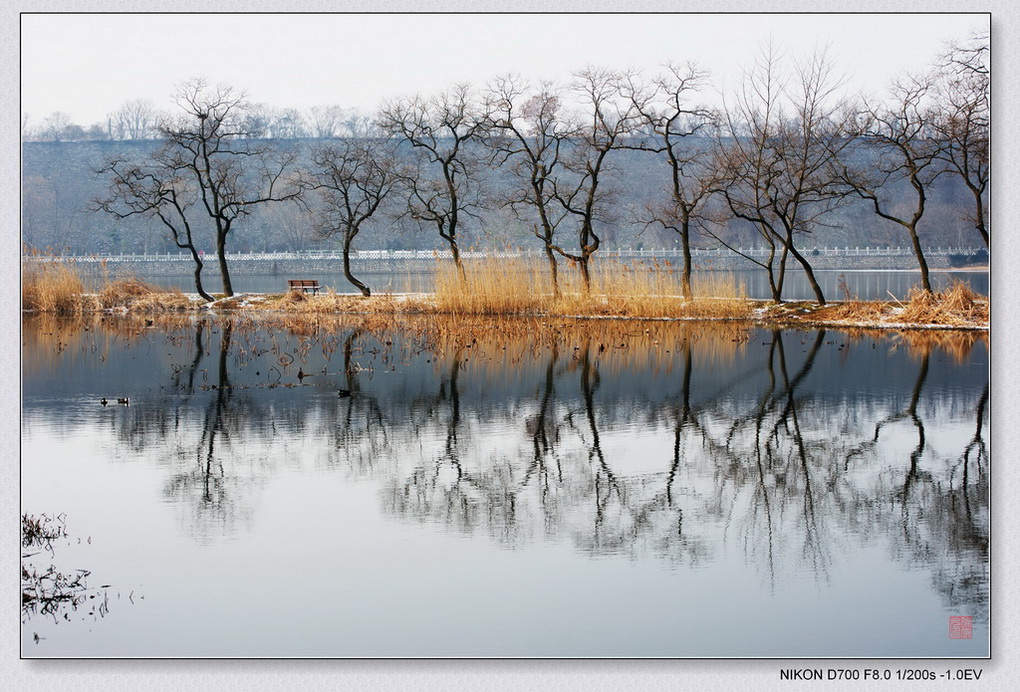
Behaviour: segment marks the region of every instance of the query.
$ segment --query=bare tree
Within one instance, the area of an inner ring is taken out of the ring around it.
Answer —
[[[41,139],[52,141],[63,141],[73,138],[69,136],[69,129],[74,126],[69,116],[65,113],[60,111],[56,111],[46,117],[43,121],[39,135]]]
[[[714,160],[716,191],[721,194],[732,216],[751,224],[767,246],[767,255],[763,260],[741,252],[717,236],[716,240],[766,270],[773,299],[776,303],[781,300],[788,250],[783,244],[779,245],[778,267],[776,263],[777,239],[781,236],[768,213],[768,201],[764,192],[778,175],[776,158],[769,149],[778,129],[779,103],[784,86],[779,74],[778,57],[771,45],[757,56],[754,67],[745,72],[743,82],[733,105],[727,109]]]
[[[250,138],[250,132],[245,126],[245,96],[228,87],[210,88],[203,80],[197,79],[182,83],[175,97],[184,114],[179,120],[163,123],[161,130],[165,143],[158,153],[158,166],[188,176],[199,193],[200,208],[213,223],[215,243],[225,296],[233,296],[233,291],[226,256],[228,237],[236,222],[248,215],[258,206],[280,201],[299,201],[304,188],[296,171],[296,154],[292,151],[283,151]]]
[[[492,161],[508,168],[516,184],[512,185],[503,201],[519,219],[528,223],[532,232],[542,243],[550,271],[554,296],[560,295],[555,239],[556,230],[567,213],[554,199],[555,180],[565,165],[562,156],[577,128],[563,113],[561,93],[553,84],[543,82],[533,89],[514,76],[497,77],[487,93],[491,136],[487,138],[492,151]]]
[[[108,134],[113,139],[122,139],[139,140],[150,139],[158,134],[158,125],[161,115],[152,102],[145,99],[136,99],[124,103],[117,111],[108,117]]]
[[[177,247],[188,251],[195,265],[194,278],[196,290],[203,299],[211,302],[214,298],[203,289],[201,274],[204,264],[195,240],[189,218],[195,215],[194,209],[200,202],[200,196],[188,171],[182,167],[167,166],[162,152],[157,152],[142,164],[132,163],[122,158],[110,158],[96,172],[109,178],[110,186],[107,195],[94,201],[93,208],[123,219],[135,216],[158,219],[168,231]]]
[[[311,136],[316,138],[323,139],[337,137],[341,132],[345,115],[344,109],[337,105],[320,105],[311,107],[308,111],[308,120]]]
[[[343,267],[346,278],[367,297],[371,295],[371,289],[352,274],[350,265],[351,243],[366,223],[371,219],[397,184],[399,177],[392,152],[388,151],[389,145],[352,138],[345,138],[320,148],[314,153],[315,173],[315,187],[320,191],[323,203],[316,225],[321,237],[341,236],[343,245]]]
[[[477,204],[477,182],[474,169],[475,157],[469,145],[479,137],[487,119],[475,102],[469,85],[459,84],[427,100],[419,96],[401,99],[384,104],[379,115],[379,126],[391,136],[410,145],[416,156],[416,170],[405,178],[407,194],[406,214],[421,225],[433,225],[442,239],[447,243],[460,276],[465,279],[457,236],[463,216],[469,214]]]
[[[890,88],[888,104],[866,104],[860,114],[859,128],[865,145],[877,153],[877,160],[855,167],[843,166],[843,178],[861,198],[870,201],[877,216],[895,222],[907,232],[921,272],[921,283],[924,290],[931,291],[929,269],[919,235],[918,226],[925,213],[928,193],[935,179],[946,170],[941,161],[943,154],[942,143],[934,126],[934,114],[930,102],[934,86],[933,77],[928,75],[907,77],[893,83]],[[889,190],[900,190],[905,182],[913,192],[913,203],[904,202],[901,194],[891,195]]]
[[[364,114],[356,110],[350,110],[346,112],[342,123],[344,132],[353,137],[377,137],[385,134],[380,129],[378,124],[373,116]]]
[[[714,182],[710,163],[711,151],[706,147],[690,142],[695,136],[703,135],[715,125],[717,115],[705,108],[692,105],[689,101],[706,84],[707,74],[694,65],[680,66],[668,64],[666,73],[655,79],[650,85],[640,82],[635,75],[627,75],[623,82],[624,92],[648,129],[650,136],[639,140],[634,146],[661,155],[670,172],[669,201],[663,204],[650,206],[646,209],[650,217],[646,225],[655,223],[678,234],[683,254],[681,282],[684,297],[690,300],[692,263],[690,243],[692,223],[696,223],[710,196]]]
[[[605,219],[610,207],[610,194],[604,183],[606,174],[609,170],[609,156],[612,151],[620,149],[635,125],[637,115],[631,104],[622,97],[618,74],[607,70],[588,68],[576,74],[572,90],[584,104],[577,133],[563,161],[564,173],[553,180],[553,198],[566,213],[566,220],[573,221],[579,248],[576,252],[564,250],[561,244],[552,246],[558,253],[578,264],[586,291],[591,291],[590,261],[602,243],[595,225]]]
[[[306,137],[309,133],[304,116],[295,108],[277,108],[264,103],[249,103],[245,102],[243,110],[242,128],[246,138],[281,139],[294,139]]]
[[[291,108],[286,108],[276,111],[276,117],[273,123],[272,132],[272,136],[277,139],[296,139],[306,137],[308,132],[304,117],[297,109]]]
[[[986,33],[972,36],[967,43],[952,43],[942,57],[939,69],[939,108],[934,123],[944,144],[940,157],[951,173],[959,176],[974,197],[974,209],[971,220],[988,248],[989,244],[988,221],[988,210],[985,198],[990,176],[989,154],[990,104],[989,40]]]
[[[774,301],[781,301],[787,260],[791,255],[802,267],[819,305],[826,301],[807,256],[798,249],[799,237],[811,233],[828,213],[845,203],[849,191],[842,179],[839,159],[852,140],[853,110],[835,94],[843,84],[824,53],[817,53],[805,61],[796,64],[792,79],[781,76],[780,58],[770,45],[758,56],[754,70],[747,73],[733,111],[727,115],[727,140],[720,140],[718,159],[719,189],[733,215],[754,225],[770,248],[766,262],[754,261],[767,269]],[[774,263],[776,249],[780,251],[778,268]]]

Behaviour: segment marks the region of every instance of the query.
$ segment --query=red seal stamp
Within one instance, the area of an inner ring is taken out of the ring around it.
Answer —
[[[951,616],[949,619],[949,639],[972,639],[972,620],[971,616]]]

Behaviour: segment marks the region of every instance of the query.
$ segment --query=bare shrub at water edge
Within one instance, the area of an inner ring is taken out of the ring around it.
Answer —
[[[286,305],[294,305],[306,303],[306,294],[302,291],[294,290],[290,290],[282,296],[279,303]]]
[[[85,270],[72,259],[32,251],[27,253],[23,268],[22,309],[65,314],[80,314],[86,312],[120,307],[148,311],[186,310],[191,307],[191,301],[178,290],[162,289],[132,277],[112,279],[102,266],[100,276],[96,278],[94,267],[91,272]],[[91,273],[93,287],[88,286],[82,275]]]
[[[85,297],[85,287],[74,261],[53,256],[46,256],[39,253],[31,253],[27,261],[23,263],[22,294],[22,309],[77,314],[94,307],[94,302]]]
[[[910,290],[907,302],[899,316],[900,320],[914,324],[933,324],[957,326],[988,322],[989,316],[989,307],[988,300],[974,292],[967,283],[955,279],[945,291],[926,291],[916,288]]]
[[[905,303],[898,300],[891,302],[863,301],[853,298],[842,303],[830,304],[820,308],[805,310],[803,314],[772,311],[774,317],[792,318],[798,321],[863,325],[901,325],[963,327],[967,328],[987,326],[989,317],[988,299],[975,293],[965,282],[955,281],[945,291],[928,291],[918,288],[911,289]],[[780,307],[788,312],[792,306],[788,304]]]
[[[168,289],[164,290],[154,290],[147,293],[140,294],[131,301],[130,305],[132,309],[144,312],[186,311],[194,308],[194,303],[178,289]]]
[[[106,281],[97,294],[101,306],[106,308],[130,304],[134,299],[153,293],[151,285],[134,278],[111,281]]]
[[[95,296],[101,309],[126,308],[143,312],[157,312],[187,310],[193,307],[191,300],[178,289],[166,289],[152,285],[134,277],[117,279],[105,279]]]
[[[888,317],[890,308],[887,304],[879,302],[870,302],[854,299],[841,303],[831,304],[811,313],[811,318],[822,321],[837,321],[860,324],[865,323],[880,322]]]

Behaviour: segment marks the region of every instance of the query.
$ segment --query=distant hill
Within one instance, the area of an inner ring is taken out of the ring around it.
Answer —
[[[89,211],[90,202],[105,193],[107,182],[93,172],[108,157],[120,154],[142,159],[159,144],[153,141],[91,141],[83,142],[25,142],[22,147],[22,241],[32,247],[76,254],[158,253],[178,251],[157,221],[138,219],[119,221],[104,213]],[[644,205],[657,199],[668,182],[666,167],[651,154],[636,151],[613,152],[614,170],[607,180],[618,192],[613,221],[600,228],[605,248],[673,247],[675,236],[670,232],[644,227],[635,221]],[[265,207],[237,224],[229,245],[232,251],[271,251],[333,248],[333,240],[326,244],[315,238],[309,213],[293,204]],[[933,187],[921,229],[923,242],[929,246],[981,246],[980,238],[964,218],[972,203],[967,191],[957,179],[946,175]],[[504,172],[486,171],[484,185],[488,207],[477,209],[478,218],[468,219],[462,234],[462,246],[478,248],[516,246],[535,247],[537,243],[525,224],[495,203],[508,184]],[[895,224],[878,218],[867,205],[857,201],[830,215],[805,246],[907,246],[906,236]],[[429,249],[446,247],[430,229],[420,230],[381,216],[372,228],[367,228],[354,242],[359,249]],[[295,147],[306,154],[321,140],[281,140],[280,146]],[[733,222],[729,232],[747,244],[754,243],[755,234]],[[212,233],[204,233],[199,243],[212,253]],[[700,242],[707,247],[713,244],[707,239]]]

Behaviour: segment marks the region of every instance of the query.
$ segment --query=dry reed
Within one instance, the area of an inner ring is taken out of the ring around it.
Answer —
[[[639,318],[740,318],[750,315],[750,307],[743,289],[728,276],[699,277],[694,283],[694,299],[684,300],[677,275],[669,266],[633,264],[607,261],[595,263],[590,289],[584,286],[579,272],[568,263],[561,263],[557,295],[554,291],[548,266],[542,261],[491,258],[466,263],[464,278],[447,262],[438,267],[434,308],[440,312],[465,315],[523,315],[598,316]]]
[[[22,278],[22,309],[67,314],[79,314],[90,309],[94,301],[89,300],[82,280],[72,261],[37,255],[32,262],[26,264]]]
[[[918,288],[911,289],[905,302],[897,300],[885,302],[875,301],[863,301],[852,297],[844,302],[821,306],[811,303],[790,303],[768,306],[765,318],[781,322],[817,325],[891,327],[939,327],[972,329],[988,327],[989,317],[989,303],[987,298],[976,293],[965,282],[955,281],[944,291],[925,291]]]
[[[191,300],[177,289],[162,289],[133,277],[123,279],[107,280],[97,293],[97,300],[102,309],[123,308],[145,312],[159,312],[188,310],[191,306]]]
[[[987,323],[989,318],[988,303],[987,299],[975,293],[968,284],[958,280],[953,282],[943,291],[926,291],[915,288],[910,291],[907,302],[898,316],[902,321],[910,323],[955,326],[967,326],[978,323]]]
[[[102,265],[100,275],[96,277],[94,267],[83,268],[73,259],[36,252],[26,252],[28,262],[24,263],[22,286],[22,308],[26,310],[62,314],[81,314],[98,310],[121,308],[149,312],[185,310],[193,306],[190,299],[178,290],[159,288],[133,277],[112,279]],[[89,281],[84,277],[91,275]]]
[[[630,264],[601,260],[593,265],[591,288],[585,291],[579,271],[569,262],[560,262],[558,291],[554,291],[548,266],[543,260],[489,258],[467,261],[463,278],[450,261],[439,264],[435,294],[411,295],[340,295],[330,291],[314,296],[294,291],[283,294],[218,300],[212,307],[225,310],[279,311],[289,315],[366,314],[397,316],[425,315],[482,316],[492,318],[516,316],[651,319],[750,320],[759,302],[751,301],[732,275],[721,273],[694,275],[691,300],[682,297],[677,271],[669,264]],[[971,328],[987,327],[989,316],[988,299],[973,292],[967,284],[957,281],[941,292],[911,291],[906,302],[860,301],[846,291],[846,301],[824,306],[807,303],[770,304],[755,319],[779,323],[828,324],[839,326],[937,326]],[[161,289],[134,278],[110,279],[106,272],[91,281],[100,284],[90,292],[75,260],[29,254],[38,260],[24,263],[22,303],[24,310],[77,315],[98,310],[122,309],[143,313],[163,313],[196,309],[202,305],[177,290]]]

